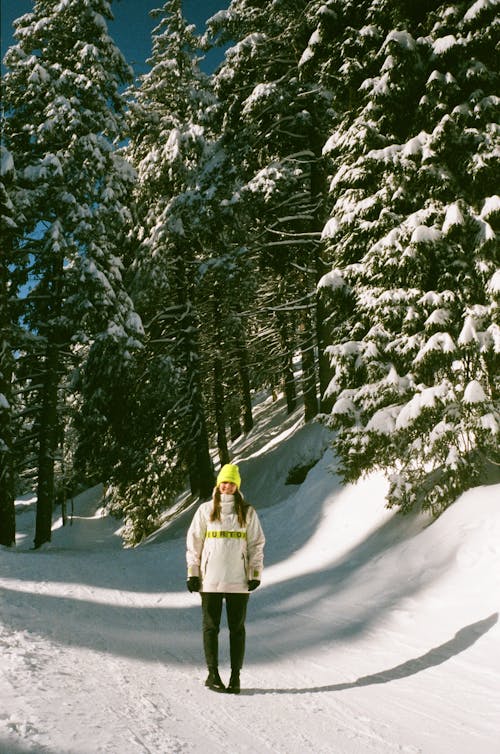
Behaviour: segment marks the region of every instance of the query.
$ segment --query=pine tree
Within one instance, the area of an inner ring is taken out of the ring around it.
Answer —
[[[107,341],[119,342],[121,359],[127,357],[128,348],[135,347],[141,327],[123,287],[119,250],[127,215],[127,195],[134,175],[123,159],[118,156],[113,141],[120,138],[123,103],[118,88],[130,79],[130,70],[108,34],[106,22],[112,17],[107,0],[90,0],[83,5],[75,0],[59,3],[37,0],[32,11],[15,22],[17,42],[4,57],[8,70],[4,82],[6,144],[14,156],[17,170],[29,198],[26,226],[37,233],[31,245],[33,289],[28,298],[25,322],[32,332],[39,370],[36,429],[38,448],[36,548],[50,540],[52,510],[54,499],[54,467],[61,436],[61,408],[70,364]],[[79,343],[86,350],[76,350]]]
[[[226,12],[217,14],[209,24],[209,39],[233,43],[215,77],[216,92],[223,105],[220,129],[223,143],[231,157],[239,184],[233,198],[235,208],[239,204],[239,223],[244,238],[253,251],[260,278],[257,301],[267,314],[265,326],[273,355],[268,361],[270,375],[279,366],[289,411],[295,408],[296,392],[292,361],[296,349],[302,352],[303,391],[306,420],[318,412],[316,363],[315,354],[319,350],[321,382],[324,382],[323,331],[319,324],[320,303],[315,300],[315,285],[324,271],[319,236],[325,217],[326,186],[321,149],[325,139],[329,94],[303,63],[304,53],[316,22],[308,3],[297,0],[266,4],[233,0]]]
[[[339,167],[332,180],[333,214],[324,231],[335,251],[336,267],[323,281],[345,313],[330,352],[335,373],[330,389],[335,399],[331,422],[339,431],[336,442],[346,479],[354,479],[371,468],[382,468],[390,474],[388,503],[406,511],[418,505],[437,514],[463,490],[477,483],[488,459],[496,461],[500,425],[498,367],[498,244],[495,233],[500,202],[494,194],[495,156],[499,141],[492,108],[499,79],[493,6],[486,4],[461,3],[442,7],[417,20],[401,17],[397,28],[389,29],[378,5],[374,4],[371,17],[372,58],[379,72],[364,78],[359,110],[351,120],[348,115],[328,146]]]
[[[200,170],[210,148],[206,130],[207,113],[213,105],[207,77],[199,70],[199,44],[193,27],[185,22],[179,0],[169,0],[157,14],[159,21],[153,32],[151,70],[141,77],[137,89],[130,92],[130,141],[127,152],[138,173],[138,183],[134,193],[137,257],[131,267],[130,291],[146,324],[148,372],[157,371],[159,363],[164,365],[163,377],[176,400],[166,402],[159,414],[151,451],[164,459],[164,470],[157,475],[162,482],[153,497],[138,503],[146,516],[148,504],[166,507],[173,501],[182,484],[184,474],[189,474],[192,494],[209,497],[213,486],[213,472],[209,449],[199,329],[197,275],[205,217],[199,188]],[[170,449],[168,454],[160,451],[161,447]]]
[[[13,196],[16,178],[14,164],[11,154],[1,146],[1,161],[0,190],[1,212],[0,228],[3,247],[3,258],[0,267],[0,545],[11,546],[15,541],[15,454],[13,445],[14,441],[14,399],[12,386],[14,366],[14,350],[15,312],[13,301],[16,291],[8,271],[15,262],[21,267],[15,253],[15,238],[18,229],[15,218],[15,200]]]

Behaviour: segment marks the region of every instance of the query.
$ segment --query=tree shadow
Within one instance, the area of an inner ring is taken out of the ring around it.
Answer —
[[[299,694],[346,690],[368,686],[387,683],[409,677],[430,668],[442,664],[471,647],[475,642],[489,631],[498,621],[498,613],[495,613],[486,618],[463,628],[457,632],[453,638],[441,645],[430,650],[422,656],[409,660],[394,667],[377,673],[361,677],[355,681],[314,687],[279,689],[243,689],[241,693],[249,695],[266,694]]]
[[[41,590],[16,591],[15,586],[0,585],[0,594],[8,604],[17,605],[14,613],[5,612],[2,621],[16,630],[22,630],[24,621],[20,611],[31,616],[31,629],[64,645],[79,645],[91,647],[120,656],[179,663],[201,661],[201,613],[197,599],[185,601],[178,596],[178,574],[183,572],[183,547],[176,547],[164,555],[163,568],[158,568],[158,548],[152,547],[140,552],[116,550],[111,564],[106,554],[90,553],[59,553],[76,560],[80,569],[64,569],[65,559],[61,562],[60,579],[70,581],[80,574],[80,584],[91,584],[93,575],[96,581],[122,593],[117,595],[118,603],[114,603],[113,596],[95,597],[92,588],[86,589],[87,599],[72,595],[70,585],[66,594],[56,595],[43,592],[43,582],[51,583],[55,575],[51,562],[55,553],[37,560],[41,567],[44,562],[49,566],[46,573],[40,566]],[[414,575],[410,566],[407,579],[400,577],[395,584],[390,570],[376,581],[376,587],[363,576],[367,566],[378,567],[375,562],[411,535],[408,519],[391,518],[343,555],[338,561],[312,572],[296,575],[266,587],[252,595],[247,624],[250,633],[261,637],[250,647],[249,660],[266,661],[271,656],[290,656],[313,644],[319,645],[352,637],[367,629],[378,617],[430,581],[437,572],[432,567]],[[360,581],[359,602],[350,604],[349,586]],[[146,599],[142,606],[135,601],[134,592],[158,595],[158,600]],[[304,633],[303,626],[309,612],[315,615]],[[220,650],[225,651],[227,636],[222,636]],[[437,571],[444,566],[449,556],[445,554]],[[141,567],[134,569],[136,555]],[[287,629],[286,641],[282,630],[285,625]],[[338,619],[331,617],[334,609]]]
[[[23,743],[14,741],[10,739],[7,740],[0,738],[0,754],[50,754],[54,751],[44,746],[34,744],[32,745],[29,744],[25,745]]]
[[[201,613],[198,600],[185,592],[184,542],[173,540],[133,550],[72,550],[55,547],[50,551],[5,559],[6,568],[5,578],[0,578],[0,596],[16,609],[2,613],[2,622],[16,630],[23,630],[27,619],[33,631],[63,646],[79,644],[120,656],[180,663],[201,661]],[[385,614],[397,609],[404,613],[412,610],[412,598],[451,567],[457,554],[454,540],[436,550],[431,562],[421,567],[418,544],[411,541],[422,531],[424,523],[418,516],[391,515],[368,531],[346,551],[331,552],[331,560],[305,572],[284,571],[276,581],[264,585],[251,598],[247,623],[250,635],[248,658],[251,662],[265,662],[271,658],[293,656],[303,649],[351,639],[369,629]],[[306,543],[319,527],[328,494],[325,486],[332,483],[321,468],[312,470],[309,484],[318,485],[312,497],[319,504],[309,507],[302,502],[266,510],[270,531],[288,531],[289,535],[272,537],[266,550],[266,564],[284,562]],[[63,582],[59,595],[51,592],[51,583]],[[18,587],[24,580],[37,582],[24,589]],[[330,463],[327,452],[317,467]],[[277,529],[277,523],[288,513],[289,519]],[[87,523],[91,528],[100,520],[93,518]],[[329,505],[335,505],[330,489]],[[102,587],[115,593],[102,594]],[[225,651],[228,637],[222,636]]]
[[[201,613],[197,599],[186,601],[178,594],[185,591],[184,580],[179,584],[179,574],[184,574],[184,544],[171,542],[168,548],[153,546],[138,550],[115,550],[110,561],[110,552],[57,550],[27,557],[36,559],[41,587],[16,591],[15,583],[4,582],[0,588],[7,604],[17,605],[14,613],[5,612],[2,621],[16,630],[22,630],[24,620],[19,611],[32,616],[31,628],[63,645],[81,644],[120,656],[133,657],[151,661],[157,659],[177,663],[201,661]],[[271,657],[293,655],[304,648],[351,638],[367,630],[382,615],[417,592],[445,569],[455,552],[443,552],[426,570],[416,569],[411,561],[398,564],[398,578],[394,580],[393,569],[385,566],[385,557],[416,533],[411,517],[400,517],[394,514],[333,562],[310,572],[293,575],[265,586],[252,596],[247,623],[250,634],[259,635],[259,641],[249,641],[249,660],[264,662]],[[279,542],[273,542],[274,557],[278,562],[296,549],[297,542]],[[45,593],[44,585],[59,580],[66,583],[64,595]],[[116,597],[94,593],[93,583],[117,591]],[[16,572],[14,582],[33,575],[31,563],[25,572]],[[90,585],[73,596],[70,584]],[[141,603],[134,593],[152,595]],[[352,603],[351,587],[356,587],[356,603]],[[227,637],[223,635],[221,647],[224,651]]]

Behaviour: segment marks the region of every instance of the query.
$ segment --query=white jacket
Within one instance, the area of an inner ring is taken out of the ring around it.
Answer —
[[[187,551],[186,555],[188,571],[188,576],[199,576],[201,580],[201,591],[206,592],[248,593],[248,580],[261,580],[263,565],[263,553],[265,537],[255,508],[248,506],[245,527],[240,526],[234,505],[234,495],[223,495],[221,497],[221,520],[211,521],[210,516],[213,509],[213,501],[201,504],[194,517],[187,533]]]

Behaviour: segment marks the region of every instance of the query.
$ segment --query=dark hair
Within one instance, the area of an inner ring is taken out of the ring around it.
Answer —
[[[238,517],[238,521],[241,527],[245,526],[247,513],[249,508],[249,504],[244,499],[238,488],[234,494],[235,509]],[[221,495],[219,487],[216,485],[213,495],[213,507],[210,518],[212,522],[216,520],[220,521],[221,509]]]

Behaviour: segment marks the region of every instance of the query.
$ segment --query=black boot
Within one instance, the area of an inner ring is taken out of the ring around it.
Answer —
[[[209,673],[205,682],[205,686],[214,691],[221,692],[225,692],[226,688],[223,683],[220,677],[219,673],[218,668],[214,667],[209,667]]]
[[[236,694],[240,693],[240,670],[232,670],[230,679],[229,684],[227,688],[228,693]]]

